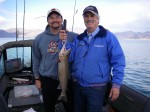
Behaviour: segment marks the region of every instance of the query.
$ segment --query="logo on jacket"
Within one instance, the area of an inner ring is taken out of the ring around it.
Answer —
[[[96,47],[104,47],[104,45],[93,45]]]
[[[56,53],[57,51],[58,53],[58,43],[54,41],[53,41],[49,42],[49,43],[47,51],[52,54]]]
[[[81,42],[77,45],[80,46],[84,46],[86,44],[83,42]]]

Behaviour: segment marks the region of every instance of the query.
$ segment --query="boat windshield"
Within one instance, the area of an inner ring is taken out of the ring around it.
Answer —
[[[1,54],[0,61],[0,78],[1,78],[5,71],[4,67],[5,69],[6,67],[6,72],[9,73],[13,72],[18,70],[31,68],[31,47],[12,47],[14,48],[10,48],[6,49],[6,58],[5,55],[3,53]],[[8,60],[3,60],[6,59]],[[4,66],[5,64],[5,68]]]
[[[28,68],[31,67],[31,47],[18,47],[16,48],[10,48],[6,50],[7,56],[7,60],[16,59],[21,59],[21,63],[22,63],[24,68]]]

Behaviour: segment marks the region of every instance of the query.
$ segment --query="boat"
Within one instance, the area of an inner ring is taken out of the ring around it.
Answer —
[[[35,82],[32,69],[32,45],[33,39],[29,40],[25,40],[15,41],[8,42],[0,46],[0,56],[1,54],[0,61],[0,108],[0,112],[22,112],[26,110],[32,110],[38,112],[44,112],[42,97],[40,93],[40,92],[35,89]],[[127,86],[127,85],[123,84],[121,87],[120,91],[120,95],[118,99],[114,102],[111,102],[108,97],[108,95],[107,94],[105,98],[103,112],[150,112],[150,99],[149,97],[144,95],[139,92],[134,90]],[[17,96],[16,94],[22,94]],[[108,93],[109,91],[111,89],[108,89]]]
[[[0,86],[0,112],[22,112],[29,109],[30,110],[34,110],[37,112],[43,112],[43,103],[40,91],[36,88],[32,71],[31,51],[32,41],[34,40],[21,40],[23,41],[19,41],[9,42],[4,44],[0,46],[1,62]]]

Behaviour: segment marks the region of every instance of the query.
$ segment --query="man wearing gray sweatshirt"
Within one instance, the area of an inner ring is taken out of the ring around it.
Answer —
[[[59,9],[54,8],[49,11],[48,12],[47,17],[47,21],[48,25],[46,27],[45,31],[38,35],[35,39],[33,43],[33,48],[32,46],[33,54],[33,71],[35,79],[35,83],[38,89],[42,91],[43,99],[44,104],[45,112],[54,112],[55,105],[57,101],[58,96],[58,92],[57,88],[59,84],[58,77],[58,55],[59,51],[58,47],[59,39],[59,32],[62,28],[62,26],[63,18],[61,13],[59,10]],[[72,42],[74,37],[78,35],[72,32],[67,32],[68,36],[68,40],[67,41],[71,43]]]

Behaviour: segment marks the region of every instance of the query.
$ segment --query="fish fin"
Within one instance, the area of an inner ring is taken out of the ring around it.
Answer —
[[[58,96],[58,101],[62,101],[67,102],[67,98],[66,93],[62,93],[62,91],[59,97]]]

